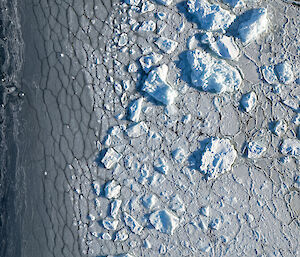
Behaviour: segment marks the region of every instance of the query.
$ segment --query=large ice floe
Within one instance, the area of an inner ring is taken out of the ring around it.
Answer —
[[[230,141],[227,139],[214,138],[210,138],[210,140],[207,144],[201,157],[201,162],[200,169],[205,175],[208,179],[212,179],[216,178],[226,172],[230,170],[234,162],[237,157],[237,153]]]
[[[188,11],[193,15],[194,15],[201,28],[202,29],[212,31],[226,30],[236,18],[236,16],[229,11],[222,8],[218,5],[212,4],[205,0],[189,0],[187,3],[188,7]]]
[[[226,61],[217,59],[202,50],[196,49],[192,51],[189,51],[187,55],[187,59],[191,69],[191,81],[194,86],[205,91],[215,93],[232,92],[237,89],[238,89],[242,81],[241,75],[238,70],[227,63]]]
[[[167,80],[168,66],[164,64],[163,65],[155,68],[150,72],[144,83],[142,87],[142,91],[144,91],[154,98],[156,100],[166,105],[168,105],[173,104],[178,94],[167,82]]]
[[[173,235],[175,229],[178,227],[179,223],[179,218],[170,211],[168,210],[159,210],[152,213],[149,218],[150,223],[152,224],[155,229],[161,232],[166,234]]]

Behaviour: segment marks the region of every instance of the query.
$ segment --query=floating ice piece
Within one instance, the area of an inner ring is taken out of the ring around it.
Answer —
[[[166,175],[168,173],[169,169],[168,163],[167,162],[165,158],[161,157],[159,157],[154,163],[155,170],[156,170],[161,173]]]
[[[280,136],[286,132],[287,130],[287,123],[285,121],[279,120],[281,121],[277,121],[273,126],[271,130],[275,135]]]
[[[102,221],[103,227],[108,230],[116,230],[118,225],[118,220],[106,219]]]
[[[165,37],[161,37],[157,39],[155,43],[158,47],[160,49],[165,52],[165,53],[170,54],[175,51],[176,47],[177,49],[178,43],[176,41],[169,39]]]
[[[140,98],[135,100],[130,104],[129,108],[129,112],[128,116],[129,120],[133,121],[134,122],[138,122],[139,120],[140,115],[142,107],[143,102],[143,98]]]
[[[284,63],[277,64],[275,67],[275,71],[280,82],[284,84],[288,84],[292,83],[295,79],[293,72],[292,67],[288,62],[282,62]]]
[[[106,152],[104,156],[101,161],[105,167],[107,169],[111,169],[122,157],[122,155],[117,152],[112,148],[109,148]]]
[[[223,2],[228,4],[232,7],[234,8],[235,7],[242,6],[244,4],[242,0],[223,0]]]
[[[142,4],[141,8],[141,12],[142,14],[145,13],[153,11],[155,9],[155,5],[154,4],[147,1],[146,1]]]
[[[148,168],[145,164],[141,167],[140,172],[140,176],[138,180],[139,183],[144,184],[145,184],[149,175],[149,170]]]
[[[230,12],[224,9],[223,9],[218,5],[208,3],[206,0],[188,0],[187,4],[188,6],[188,11],[195,16],[195,17],[201,28],[207,30],[211,31],[226,30],[234,20],[235,20],[236,16]]]
[[[138,6],[140,2],[140,0],[124,0],[125,3],[129,5]]]
[[[144,207],[150,210],[151,209],[156,205],[158,199],[155,195],[151,194],[153,195],[148,195],[143,197],[142,200],[142,204],[143,202]]]
[[[300,113],[297,114],[293,117],[292,122],[296,125],[300,125]]]
[[[150,54],[145,56],[144,56],[139,59],[139,61],[144,71],[147,73],[151,70],[152,66],[158,64],[159,62],[163,57],[161,54],[153,53]]]
[[[185,212],[185,205],[182,199],[181,199],[179,195],[176,195],[172,197],[170,201],[170,209],[171,209],[176,212],[178,213],[176,214],[181,214]]]
[[[116,233],[114,241],[124,241],[128,239],[128,237],[129,237],[127,232],[126,229],[124,229],[124,228],[120,230]]]
[[[128,65],[128,72],[133,73],[137,72],[138,68],[136,64],[137,63],[132,63]]]
[[[220,228],[221,224],[221,220],[218,218],[213,219],[210,223],[209,226],[211,229],[218,230]]]
[[[172,155],[176,163],[182,163],[184,162],[186,158],[186,154],[184,150],[185,149],[183,149],[179,147],[180,148],[175,149],[172,153]]]
[[[114,218],[118,217],[117,216],[122,203],[122,200],[117,199],[113,201],[112,201],[110,205],[110,216]]]
[[[138,123],[133,125],[127,128],[126,133],[129,136],[127,137],[135,138],[140,137],[142,135],[146,134],[148,132],[148,128],[146,124],[144,122],[140,122]]]
[[[128,37],[126,33],[122,33],[120,36],[118,43],[118,44],[120,47],[125,46],[128,42]]]
[[[151,21],[144,21],[139,28],[138,31],[146,32],[153,31],[156,29],[156,23],[154,21],[150,20]]]
[[[241,75],[238,70],[228,64],[223,60],[219,60],[215,58],[201,50],[196,49],[192,51],[189,51],[187,57],[189,64],[191,68],[191,78],[192,84],[196,87],[209,92],[215,93],[232,92],[237,89],[240,85],[242,81]]]
[[[125,224],[129,227],[132,232],[139,235],[143,229],[143,228],[132,216],[125,212],[123,213],[124,217],[124,220]]]
[[[248,93],[243,95],[241,101],[241,106],[246,112],[250,112],[255,106],[257,101],[257,97],[255,93],[254,92],[250,92]]]
[[[206,146],[201,158],[201,163],[200,170],[206,175],[208,179],[216,178],[222,174],[230,170],[237,156],[237,152],[236,151],[230,142],[229,139],[211,138]]]
[[[283,103],[294,111],[296,112],[300,112],[300,100],[297,98],[299,97],[287,96],[282,100]]]
[[[266,147],[263,146],[259,143],[254,141],[247,143],[247,157],[251,159],[254,159],[261,158],[266,150]]]
[[[172,213],[168,210],[159,210],[152,213],[149,218],[150,223],[154,226],[155,229],[161,232],[166,234],[173,235],[174,230],[178,227],[179,223],[179,218]]]
[[[204,206],[200,209],[200,213],[204,216],[209,217],[210,213],[210,210],[209,206]]]
[[[93,182],[92,186],[95,194],[98,196],[100,196],[101,190],[100,184],[97,182]]]
[[[106,232],[101,234],[101,238],[104,240],[111,240],[111,235],[108,233]]]
[[[168,70],[168,66],[164,64],[163,65],[155,68],[150,72],[142,87],[142,90],[149,94],[151,96],[158,101],[166,105],[169,105],[174,103],[176,96],[177,98],[177,93],[166,81],[167,74]]]
[[[235,42],[234,41],[233,37],[229,37],[225,35],[220,36],[219,38],[215,38],[212,34],[213,33],[209,32],[205,34],[204,35],[201,40],[204,43],[208,44],[211,50],[213,51],[219,56],[225,59],[229,59],[233,60],[238,58],[239,54],[239,49]]]
[[[157,2],[159,4],[166,6],[168,6],[172,4],[173,0],[155,0],[155,2]]]
[[[156,13],[157,18],[161,20],[165,20],[166,16],[167,15],[163,12],[160,12]]]
[[[297,139],[284,139],[281,145],[281,153],[285,155],[289,155],[297,157],[300,157],[300,141]]]
[[[119,196],[121,188],[121,186],[117,184],[115,180],[113,180],[108,182],[107,182],[104,189],[105,196],[109,199],[117,198]]]
[[[247,44],[256,39],[263,33],[267,31],[268,27],[268,20],[267,9],[263,8],[259,8],[261,9],[255,9],[251,10],[248,14],[249,18],[245,21],[240,24],[238,30],[239,37],[243,43]]]
[[[279,83],[278,82],[278,80],[274,70],[274,67],[272,66],[263,66],[262,68],[262,72],[263,76],[266,81],[267,82],[272,85],[273,84]]]

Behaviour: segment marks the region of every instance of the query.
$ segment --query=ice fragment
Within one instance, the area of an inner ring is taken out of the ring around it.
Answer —
[[[140,0],[124,0],[125,3],[129,5],[138,6],[140,2]]]
[[[155,0],[155,2],[157,2],[159,4],[166,6],[168,6],[172,4],[173,0]]]
[[[131,126],[127,128],[126,133],[129,136],[127,137],[135,138],[139,137],[147,133],[148,132],[148,128],[146,124],[144,122],[140,122],[136,124],[134,124]]]
[[[251,159],[256,159],[262,157],[262,156],[266,150],[266,147],[265,147],[260,143],[253,141],[252,141],[247,144],[247,150],[246,148],[247,153],[247,157]]]
[[[105,167],[107,169],[111,169],[122,157],[122,155],[117,152],[112,148],[109,148],[106,152],[104,156],[101,161]]]
[[[113,201],[112,201],[110,205],[110,213],[111,217],[116,218],[117,216],[122,203],[122,200],[117,199]]]
[[[291,139],[290,138],[283,140],[283,141],[281,145],[281,153],[285,155],[289,155],[293,156],[298,157],[300,156],[300,141],[297,139]]]
[[[119,195],[120,194],[121,186],[117,184],[115,180],[113,180],[108,182],[107,182],[104,189],[105,195],[108,199],[117,198]]]
[[[114,241],[124,241],[128,239],[128,237],[129,237],[127,232],[126,229],[124,229],[124,228],[120,230],[116,233]]]
[[[166,234],[173,235],[175,229],[178,227],[179,223],[179,218],[172,213],[168,210],[159,210],[152,213],[149,218],[150,223],[154,226],[155,229],[161,232]]]
[[[275,71],[280,82],[284,84],[289,84],[293,82],[295,80],[293,72],[292,67],[288,62],[282,62],[284,63],[277,64],[275,67]]]
[[[133,121],[134,122],[138,122],[139,120],[140,115],[142,107],[143,102],[143,98],[140,98],[135,100],[130,104],[129,108],[129,112],[128,116],[129,120]]]
[[[169,169],[168,163],[167,162],[165,158],[164,157],[160,157],[154,162],[154,166],[157,171],[161,173],[166,175],[168,173]]]
[[[151,209],[156,205],[157,201],[158,200],[156,196],[152,194],[153,195],[148,195],[143,197],[142,200],[142,204],[143,202],[144,207],[150,210]]]
[[[125,46],[128,42],[128,37],[126,33],[122,33],[120,36],[118,43],[118,44],[120,47]]]
[[[209,206],[204,206],[200,209],[200,213],[204,216],[209,217],[210,213],[210,210]]]
[[[160,54],[155,53],[151,53],[151,54],[144,56],[139,59],[139,61],[143,69],[146,73],[148,73],[154,65],[158,64],[160,60],[161,60],[163,56]]]
[[[139,28],[138,31],[146,32],[153,31],[156,29],[156,23],[154,21],[150,20],[151,21],[144,21]]]
[[[183,163],[185,161],[186,157],[186,153],[185,153],[184,149],[183,149],[179,147],[180,148],[175,149],[172,154],[174,159],[176,163]]]
[[[108,230],[116,230],[116,229],[118,225],[118,220],[116,220],[106,219],[102,221],[103,227]]]
[[[257,98],[256,94],[254,92],[250,92],[248,93],[243,95],[241,101],[241,105],[243,109],[247,112],[249,112],[254,108],[256,104]]]
[[[142,14],[145,13],[153,11],[155,9],[155,5],[154,4],[147,1],[146,1],[142,4],[141,11]]]
[[[175,51],[176,47],[177,49],[178,43],[176,41],[169,39],[165,37],[159,37],[156,41],[155,43],[158,47],[160,49],[165,52],[165,53],[170,54]]]
[[[275,122],[272,128],[272,131],[275,135],[280,136],[286,132],[287,130],[287,123],[284,121],[280,120],[280,121]]]
[[[132,216],[125,212],[123,213],[124,217],[124,220],[125,224],[129,227],[132,232],[139,235],[143,229],[143,228]]]

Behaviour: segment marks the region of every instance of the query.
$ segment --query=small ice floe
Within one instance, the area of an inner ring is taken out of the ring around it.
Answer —
[[[266,147],[262,145],[263,144],[258,142],[252,141],[247,143],[246,154],[248,158],[253,159],[257,159],[262,157],[266,150]]]
[[[160,54],[152,52],[152,53],[147,55],[140,58],[139,61],[143,69],[147,74],[155,64],[156,65],[162,60],[163,56]]]
[[[121,188],[120,184],[119,186],[115,180],[113,180],[108,182],[107,182],[104,188],[104,192],[106,197],[109,199],[118,198],[120,193]]]
[[[109,255],[106,257],[136,257],[134,255],[127,253],[126,254],[114,255]]]
[[[122,200],[116,199],[117,200],[113,200],[110,204],[110,216],[114,218],[118,217],[117,216],[122,203]]]
[[[290,138],[283,140],[283,141],[280,148],[281,153],[285,155],[288,155],[296,157],[300,157],[300,141],[297,139],[291,139]]]
[[[254,109],[255,105],[256,107],[257,98],[256,94],[254,92],[251,92],[247,93],[242,96],[240,104],[244,111],[249,112]]]
[[[154,98],[156,100],[166,105],[169,105],[174,103],[176,97],[177,97],[178,93],[166,82],[168,70],[168,66],[164,64],[163,65],[155,68],[149,73],[142,87],[142,91],[144,91]]]
[[[188,6],[188,11],[195,17],[201,28],[202,29],[212,31],[226,30],[236,18],[236,16],[229,11],[222,8],[218,5],[214,4],[210,4],[207,0],[188,0],[187,4]]]
[[[255,40],[263,33],[267,31],[268,27],[268,20],[267,9],[263,8],[259,8],[261,9],[256,9],[250,10],[247,14],[247,19],[240,24],[238,28],[238,31],[239,37],[244,44],[247,44]]]
[[[234,8],[235,7],[239,7],[244,5],[243,1],[241,0],[224,0],[222,1],[226,4],[230,4],[229,5]]]
[[[125,3],[129,5],[136,6],[138,6],[140,2],[140,0],[124,0]]]
[[[143,98],[140,98],[135,100],[130,104],[128,114],[129,121],[130,120],[134,122],[138,122],[140,117],[141,109],[142,111]]]
[[[127,136],[131,138],[136,138],[146,134],[148,132],[148,128],[146,124],[143,121],[136,124],[134,124],[127,128],[126,131]]]
[[[94,193],[98,196],[100,196],[101,191],[101,187],[99,183],[95,181],[94,181],[92,185]]]
[[[137,72],[138,68],[139,67],[135,64],[137,63],[132,63],[128,65],[128,72],[133,73]]]
[[[171,211],[167,210],[159,210],[152,213],[149,218],[150,223],[152,224],[155,229],[162,233],[173,235],[174,232],[177,227],[178,227],[179,223],[179,218],[172,213]]]
[[[125,212],[123,213],[124,219],[125,224],[129,227],[132,232],[139,235],[142,232],[143,228],[132,216]]]
[[[186,153],[184,149],[179,147],[172,152],[173,159],[174,157],[175,162],[179,164],[180,162],[181,164],[185,161],[186,157]]]
[[[157,2],[159,4],[166,6],[168,6],[172,4],[173,0],[155,0],[155,2]]]
[[[180,215],[184,213],[185,211],[185,206],[184,202],[179,195],[177,195],[173,196],[170,200],[170,206],[169,204],[170,209],[174,211],[178,214]]]
[[[296,112],[300,112],[300,99],[296,96],[297,97],[289,95],[283,98],[285,99],[282,99],[282,103],[290,108],[294,111]]]
[[[227,35],[222,35],[218,37],[214,37],[212,33],[208,32],[202,36],[201,41],[204,44],[208,44],[211,50],[220,57],[224,58],[225,59],[229,59],[234,60],[238,58],[240,52],[238,47],[235,42],[233,37],[225,36]]]
[[[119,38],[118,44],[120,47],[125,46],[128,42],[128,37],[126,33],[122,33]]]
[[[170,54],[175,51],[176,47],[177,49],[178,43],[176,41],[169,39],[165,37],[159,37],[155,42],[155,43],[158,47],[160,49],[164,52],[168,54]]]
[[[144,21],[140,26],[138,29],[139,32],[147,32],[154,31],[156,28],[156,23],[154,21],[150,20],[151,21]]]
[[[209,224],[209,227],[214,230],[218,230],[220,228],[221,224],[221,220],[218,218],[213,219]]]
[[[122,229],[118,231],[117,232],[115,236],[114,242],[115,241],[122,241],[120,242],[127,240],[129,236],[125,228]]]
[[[141,10],[140,10],[142,14],[153,11],[155,9],[155,5],[152,3],[148,1],[147,1],[143,2],[143,3],[141,7]]]
[[[165,14],[167,13],[161,12],[157,12],[156,14],[157,18],[161,20],[165,20],[167,15]]]
[[[101,239],[106,240],[107,240],[107,241],[112,239],[110,234],[106,232],[101,234],[100,235]]]
[[[109,148],[106,152],[104,156],[101,161],[102,162],[106,169],[111,169],[122,157],[122,155],[117,152],[112,148]]]
[[[275,84],[279,83],[279,82],[275,73],[274,68],[273,66],[263,66],[262,68],[262,72],[263,76],[267,83],[272,84],[270,85]]]
[[[156,161],[155,159],[154,166],[155,170],[165,175],[167,175],[167,174],[169,170],[169,166],[167,160],[163,157],[159,157]]]
[[[278,78],[280,82],[284,84],[288,84],[292,83],[295,79],[293,72],[292,67],[289,63],[285,61],[285,62],[278,64],[275,67],[275,71]]]
[[[158,199],[155,195],[151,194],[152,195],[145,195],[142,199],[142,203],[144,207],[150,210],[155,206],[158,200]]]
[[[229,140],[230,139],[211,138],[207,144],[201,157],[201,161],[200,170],[206,175],[207,179],[212,179],[216,178],[221,175],[230,170],[234,162],[237,157],[237,153],[233,146]]]
[[[280,136],[284,134],[287,130],[288,127],[286,122],[282,120],[280,120],[271,125],[271,129],[272,133],[273,133],[278,136]]]
[[[202,208],[201,206],[200,213],[202,215],[208,217],[210,216],[210,210],[209,206],[203,206]]]
[[[210,92],[215,93],[232,92],[237,89],[240,85],[242,81],[241,75],[238,70],[227,63],[226,61],[217,59],[213,57],[209,54],[202,50],[196,49],[192,51],[189,51],[187,55],[187,59],[191,69],[191,80],[193,85],[198,88]]]
[[[118,220],[115,220],[107,218],[103,220],[102,223],[103,227],[108,230],[116,230],[118,225]]]

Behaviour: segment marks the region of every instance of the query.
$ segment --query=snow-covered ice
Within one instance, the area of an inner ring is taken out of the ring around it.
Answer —
[[[142,198],[142,202],[145,208],[149,209],[150,210],[155,206],[158,200],[158,199],[155,195],[151,194],[152,195],[146,195]]]
[[[155,42],[159,49],[168,54],[170,54],[174,52],[178,45],[178,43],[176,41],[169,39],[165,37],[159,37]]]
[[[242,80],[241,76],[238,70],[227,63],[226,61],[217,59],[202,50],[195,49],[194,51],[189,51],[187,57],[191,70],[191,81],[194,86],[205,91],[215,93],[232,92],[237,89],[238,89],[241,84]]]
[[[113,180],[108,182],[107,182],[104,188],[104,191],[105,195],[108,199],[117,198],[118,198],[120,193],[121,187],[115,180]]]
[[[154,9],[155,11],[155,5],[152,3],[148,1],[144,1],[142,4],[141,8],[141,12],[142,14],[153,11]]]
[[[203,206],[202,208],[201,206],[200,213],[202,215],[208,217],[210,216],[210,210],[209,206]]]
[[[225,3],[228,4],[232,7],[236,7],[243,6],[244,2],[241,0],[221,0]]]
[[[156,23],[154,21],[150,20],[148,21],[144,21],[140,26],[138,29],[138,31],[143,32],[155,31],[156,27]]]
[[[261,158],[265,152],[266,151],[266,147],[261,143],[255,141],[251,141],[247,143],[246,153],[248,158],[253,159]]]
[[[180,215],[184,213],[185,211],[185,206],[184,202],[180,196],[178,195],[173,196],[170,200],[170,206],[169,204],[170,209],[174,211],[178,214]]]
[[[149,94],[151,96],[158,101],[166,105],[169,105],[174,103],[178,93],[167,83],[167,80],[168,66],[164,64],[163,65],[155,68],[150,72],[145,81],[142,87],[142,90]]]
[[[300,140],[298,139],[286,138],[288,139],[284,139],[281,145],[280,149],[282,154],[286,155],[290,155],[296,157],[300,157]]]
[[[133,121],[134,122],[138,122],[140,117],[141,112],[143,103],[143,98],[138,98],[131,103],[129,107],[128,116],[129,120]]]
[[[109,148],[106,152],[104,156],[101,161],[105,167],[105,168],[110,169],[122,158],[122,155],[120,154],[112,148]]]
[[[293,82],[295,80],[292,67],[286,60],[285,62],[278,64],[275,67],[275,71],[278,78],[281,83],[285,84],[289,84]]]
[[[134,124],[130,126],[126,129],[126,133],[128,137],[133,138],[139,137],[146,134],[148,132],[148,128],[144,121]]]
[[[129,5],[138,6],[141,0],[124,0],[125,3]]]
[[[174,0],[153,0],[156,2],[162,5],[167,6],[171,5],[173,1]]]
[[[270,66],[263,66],[262,68],[262,72],[263,76],[267,83],[268,82],[270,84],[274,84],[279,83],[279,82],[275,73],[274,68],[271,64]]]
[[[115,220],[107,218],[103,220],[102,223],[103,227],[108,230],[116,230],[119,222],[118,220]]]
[[[160,62],[163,57],[161,54],[156,53],[152,52],[152,53],[145,56],[142,56],[139,60],[140,63],[143,69],[147,74],[155,64],[156,65]]]
[[[284,120],[280,120],[276,122],[273,125],[271,130],[275,135],[280,136],[284,134],[287,130],[287,124]]]
[[[174,232],[177,227],[178,227],[179,223],[179,218],[170,211],[168,210],[159,210],[152,213],[149,218],[150,223],[152,224],[155,229],[161,232],[166,234],[173,235]]]
[[[214,138],[210,138],[209,142],[207,144],[201,157],[201,161],[200,170],[206,175],[207,179],[212,179],[216,178],[226,172],[230,170],[234,162],[237,157],[237,153],[229,139]]]
[[[116,232],[115,238],[114,241],[122,241],[120,242],[127,240],[129,237],[128,232],[127,234],[126,228],[125,230],[124,228]]]
[[[242,96],[241,101],[240,103],[242,108],[247,112],[249,112],[253,110],[256,105],[257,100],[257,96],[256,96],[255,92],[252,91],[252,92],[247,93]]]
[[[161,173],[166,175],[167,174],[169,170],[169,166],[167,161],[166,158],[162,157],[158,157],[158,158],[159,159],[155,160],[154,165],[155,170]]]
[[[142,232],[143,228],[132,216],[125,212],[123,213],[124,219],[125,224],[129,227],[132,232],[139,235]]]
[[[186,153],[184,149],[179,147],[172,152],[173,159],[174,159],[176,163],[183,163],[185,161],[186,157]]]
[[[122,200],[118,199],[114,200],[113,200],[110,205],[110,216],[114,218],[118,217],[117,216],[122,203]]]

